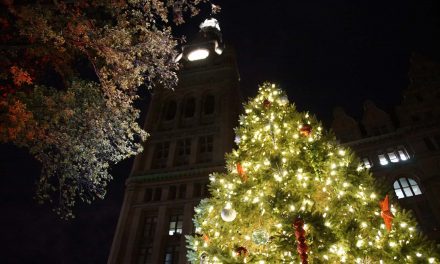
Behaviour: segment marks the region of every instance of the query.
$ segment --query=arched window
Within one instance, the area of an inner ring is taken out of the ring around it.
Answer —
[[[196,107],[195,102],[195,98],[194,97],[190,97],[186,99],[184,107],[184,117],[187,118],[193,117],[195,113],[195,109]]]
[[[214,95],[208,94],[204,97],[203,112],[203,114],[206,115],[210,115],[214,113],[215,109],[215,99]]]
[[[398,198],[399,199],[407,197],[413,197],[411,196],[421,195],[422,193],[419,186],[415,180],[413,179],[404,177],[399,179],[394,182],[393,186],[396,194]]]
[[[166,106],[165,119],[165,121],[168,121],[173,120],[176,114],[177,107],[177,103],[173,100],[169,100]]]

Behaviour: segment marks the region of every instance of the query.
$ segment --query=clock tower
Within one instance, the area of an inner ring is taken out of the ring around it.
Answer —
[[[163,89],[155,92],[149,105],[144,129],[151,134],[144,146],[144,152],[136,156],[131,173],[126,182],[125,194],[109,258],[108,263],[166,264],[187,263],[185,235],[194,233],[192,220],[194,209],[201,199],[209,195],[207,191],[209,173],[225,171],[224,155],[233,149],[234,128],[237,124],[238,116],[241,109],[242,97],[239,85],[239,75],[233,50],[223,43],[219,24],[216,19],[211,18],[204,21],[200,26],[200,31],[194,39],[183,46],[181,54],[176,58],[181,64],[178,87],[173,91]]]

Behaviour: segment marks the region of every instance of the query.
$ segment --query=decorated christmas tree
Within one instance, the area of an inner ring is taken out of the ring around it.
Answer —
[[[410,214],[394,204],[395,194],[383,192],[374,182],[372,176],[350,149],[340,145],[332,134],[325,131],[317,120],[308,114],[299,112],[289,102],[285,93],[274,85],[265,83],[261,86],[256,97],[245,105],[245,115],[240,117],[240,125],[236,130],[236,141],[238,148],[226,156],[228,173],[210,175],[210,188],[211,198],[202,200],[196,211],[194,219],[196,235],[187,237],[188,257],[191,263],[398,263],[439,263],[439,254],[434,243],[427,240],[417,230],[415,221]]]

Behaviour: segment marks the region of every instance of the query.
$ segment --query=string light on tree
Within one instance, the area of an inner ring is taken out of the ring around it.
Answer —
[[[408,212],[392,205],[393,197],[386,196],[387,207],[379,198],[386,194],[376,186],[370,172],[360,168],[360,160],[347,148],[338,145],[333,135],[322,129],[322,125],[310,114],[297,112],[294,104],[288,102],[286,94],[275,85],[266,83],[261,86],[257,96],[245,105],[244,115],[240,116],[240,125],[236,130],[236,138],[240,139],[236,149],[226,156],[227,173],[210,175],[210,198],[202,200],[196,209],[194,224],[199,233],[209,236],[209,244],[200,236],[188,236],[188,258],[191,263],[199,263],[201,255],[206,254],[206,263],[403,263],[439,263],[439,255],[433,243],[418,234],[415,221]],[[390,230],[391,220],[395,223]]]

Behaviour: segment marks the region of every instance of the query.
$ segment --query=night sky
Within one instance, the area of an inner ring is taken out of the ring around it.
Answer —
[[[289,98],[297,104],[300,110],[308,110],[327,122],[331,119],[332,111],[335,106],[342,106],[346,112],[359,119],[362,113],[362,104],[367,98],[372,100],[381,108],[391,112],[401,100],[401,93],[408,83],[409,59],[413,51],[440,62],[440,22],[439,1],[327,1],[253,1],[231,0],[215,2],[221,5],[223,11],[217,16],[227,45],[235,47],[241,78],[241,85],[248,95],[254,95],[258,84],[264,81],[276,82],[288,92]],[[77,210],[77,219],[68,222],[58,219],[48,206],[38,206],[33,199],[35,183],[39,175],[39,165],[26,152],[11,145],[0,145],[0,200],[1,212],[0,223],[1,231],[0,240],[1,246],[0,263],[105,263],[108,256],[123,196],[124,182],[129,173],[132,160],[126,161],[112,169],[115,180],[111,183],[106,200],[97,202],[92,205],[81,205]],[[189,40],[204,17],[198,16],[178,30],[187,33]]]

